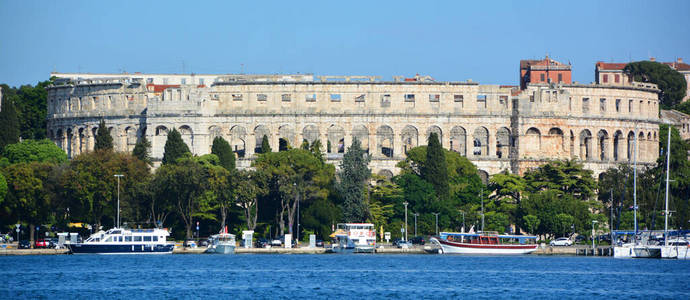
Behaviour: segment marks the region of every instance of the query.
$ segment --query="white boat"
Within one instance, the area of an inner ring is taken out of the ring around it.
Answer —
[[[331,236],[333,240],[331,252],[340,253],[374,253],[376,245],[376,232],[373,224],[369,223],[339,223],[336,230]]]
[[[227,233],[227,226],[218,234],[210,236],[210,243],[206,251],[207,253],[222,254],[234,254],[236,246],[236,235]]]
[[[107,231],[99,231],[93,234],[82,243],[66,244],[72,254],[84,254],[88,253],[93,254],[171,254],[175,244],[166,240],[169,235],[169,231],[162,229],[130,229],[114,228]]]
[[[500,235],[494,232],[472,233],[441,232],[439,236],[430,238],[431,242],[435,243],[441,247],[442,253],[447,254],[465,254],[488,255],[513,255],[528,254],[537,250],[538,246],[536,243],[536,236],[514,235]]]

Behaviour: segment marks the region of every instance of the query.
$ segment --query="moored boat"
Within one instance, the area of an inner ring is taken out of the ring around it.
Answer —
[[[331,252],[340,253],[374,253],[376,244],[376,232],[373,224],[367,223],[341,223],[337,225],[337,229],[331,236],[333,240]]]
[[[174,243],[167,242],[166,238],[170,235],[167,230],[157,228],[151,229],[132,229],[114,228],[107,231],[100,231],[93,234],[82,243],[66,244],[72,254],[171,254],[174,248]]]
[[[441,232],[439,236],[432,237],[431,242],[435,243],[441,247],[442,253],[449,254],[466,254],[489,255],[513,255],[528,254],[537,250],[538,246],[536,243],[536,236],[514,235],[500,235],[494,232],[470,233]]]
[[[206,251],[207,253],[222,254],[234,254],[236,246],[236,238],[234,234],[229,234],[226,232],[214,235],[210,237],[211,243]]]

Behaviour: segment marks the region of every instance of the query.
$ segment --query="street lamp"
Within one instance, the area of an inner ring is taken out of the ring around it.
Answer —
[[[415,218],[415,236],[417,236],[417,217],[420,215],[417,213],[413,213],[413,214]]]
[[[438,234],[438,215],[441,213],[431,213],[435,215],[436,225],[436,234],[438,237],[439,232]]]
[[[402,203],[405,207],[405,232],[404,241],[407,241],[407,211],[407,207],[409,203],[406,201]]]
[[[461,232],[464,233],[465,227],[466,229],[465,220],[465,212],[462,210],[459,211],[461,212],[463,219],[463,223]]]
[[[594,224],[598,223],[598,221],[596,220],[592,220],[592,243],[593,255],[595,255],[595,242],[594,237],[595,233]]]
[[[120,174],[116,174],[115,177],[117,177],[117,226],[115,227],[119,228],[120,226],[120,178],[124,176],[125,175]]]

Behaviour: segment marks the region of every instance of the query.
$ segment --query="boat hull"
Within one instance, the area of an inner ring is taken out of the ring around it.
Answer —
[[[375,253],[375,247],[373,246],[356,246],[354,249],[354,253]]]
[[[619,246],[615,247],[614,248],[614,253],[613,257],[616,258],[635,258],[636,256],[635,252],[633,247]]]
[[[227,244],[216,244],[210,253],[219,254],[234,254],[235,252],[235,245]]]
[[[662,246],[661,249],[661,258],[676,259],[683,259],[685,260],[690,259],[690,248],[687,246]]]
[[[439,244],[444,254],[462,254],[485,255],[519,255],[528,254],[537,250],[538,245],[493,245],[471,244],[466,243],[452,242],[434,238],[433,241]]]
[[[632,248],[634,252],[636,258],[661,258],[661,247],[657,246],[640,246]]]
[[[72,254],[171,254],[174,248],[174,244],[124,244],[126,245],[118,244],[68,244],[67,246]]]

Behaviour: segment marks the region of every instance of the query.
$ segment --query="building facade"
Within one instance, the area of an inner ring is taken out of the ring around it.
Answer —
[[[628,63],[613,63],[597,62],[595,69],[595,83],[603,85],[632,85],[633,83],[632,79],[622,71]],[[686,83],[686,95],[681,102],[688,101],[690,98],[690,65],[683,62],[682,58],[678,58],[675,62],[660,62],[666,65],[682,74],[684,76]],[[650,58],[650,61],[656,61],[655,58]]]
[[[179,131],[192,152],[199,155],[209,153],[213,138],[220,135],[228,141],[237,155],[239,167],[249,167],[260,151],[262,136],[267,136],[272,149],[277,150],[281,142],[297,148],[304,140],[312,142],[318,138],[324,146],[324,154],[328,161],[336,164],[356,137],[372,157],[370,166],[374,172],[389,176],[399,172],[395,165],[411,147],[426,144],[429,133],[436,132],[444,148],[460,153],[477,165],[483,178],[505,170],[518,174],[553,159],[578,159],[597,174],[620,163],[628,163],[635,159],[642,165],[655,163],[658,155],[659,91],[655,85],[634,83],[622,85],[548,83],[528,84],[523,90],[495,85],[483,85],[473,82],[438,82],[428,77],[417,76],[414,81],[397,77],[392,81],[380,81],[376,76],[324,76],[315,78],[311,75],[172,75],[160,74],[71,74],[53,73],[58,79],[48,90],[48,136],[71,157],[93,149],[95,132],[101,119],[105,120],[118,151],[131,151],[139,138],[144,135],[152,144],[151,155],[155,161],[160,162],[168,132],[174,128]]]

